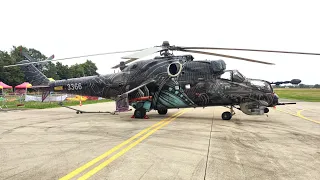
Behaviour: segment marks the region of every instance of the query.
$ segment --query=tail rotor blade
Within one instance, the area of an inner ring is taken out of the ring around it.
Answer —
[[[55,58],[54,57],[56,56],[52,55],[48,58],[47,59],[47,60],[51,60]]]

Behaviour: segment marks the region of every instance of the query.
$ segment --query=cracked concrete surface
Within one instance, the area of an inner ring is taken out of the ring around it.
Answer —
[[[270,110],[269,116],[249,116],[238,111],[231,121],[221,121],[221,112],[228,110],[222,107],[198,108],[192,109],[160,129],[92,176],[90,179],[244,179],[320,179],[320,104],[300,102],[296,105],[284,106],[278,108],[293,114],[288,114],[274,109]],[[179,111],[175,109],[169,111],[167,115],[159,115],[154,111],[149,113],[150,119],[130,119],[133,112],[123,113],[119,115],[95,114],[78,114],[66,108],[56,108],[54,109],[0,112],[0,179],[58,179],[64,176],[138,133],[142,130]],[[114,110],[114,103],[102,103],[77,107],[84,110]],[[303,108],[303,116],[314,120],[319,123],[312,122],[293,115]],[[76,179],[103,161],[101,161],[73,178]],[[112,156],[118,152],[118,150],[105,159]]]

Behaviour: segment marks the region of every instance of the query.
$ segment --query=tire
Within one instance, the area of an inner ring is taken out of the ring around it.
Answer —
[[[146,110],[142,108],[140,109],[138,109],[134,111],[134,117],[137,118],[141,119],[145,117],[146,113]]]
[[[229,112],[226,112],[222,113],[222,119],[225,120],[230,120],[232,118],[232,114]]]
[[[169,109],[161,109],[157,110],[158,112],[158,114],[163,115],[167,114],[168,110]]]

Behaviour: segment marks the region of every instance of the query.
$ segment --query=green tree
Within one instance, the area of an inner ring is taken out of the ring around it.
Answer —
[[[0,51],[0,81],[2,81],[6,83],[10,83],[8,82],[9,78],[9,75],[7,69],[6,69],[2,67],[10,64],[11,64],[11,59],[10,55],[6,52],[2,51]]]
[[[81,64],[84,70],[84,74],[85,76],[89,76],[98,75],[97,71],[98,69],[95,64],[95,62],[94,64],[91,60],[87,60],[85,63]]]
[[[82,65],[81,64],[77,64],[77,63],[75,64],[70,66],[69,70],[71,74],[72,79],[73,78],[77,78],[85,76],[84,71],[84,69]]]
[[[21,70],[19,66],[7,68],[3,68],[3,66],[16,64],[23,60],[28,59],[22,55],[22,51],[26,53],[31,57],[33,61],[42,61],[48,58],[38,50],[31,48],[29,49],[23,46],[13,46],[13,49],[9,52],[11,53],[0,51],[0,81],[4,81],[6,83],[14,86],[20,84],[25,81],[25,77]],[[97,66],[91,60],[87,60],[85,63],[79,64],[75,64],[69,67],[68,65],[63,65],[59,62],[55,63],[50,62],[38,64],[33,64],[49,78],[52,78],[57,80],[60,79],[78,78],[80,77],[98,75],[97,70]]]
[[[43,73],[44,73],[46,77],[56,79],[54,80],[60,79],[60,77],[57,71],[57,68],[55,64],[51,62],[47,62],[49,63],[46,63],[45,68],[43,68]]]
[[[70,66],[69,71],[72,78],[77,78],[81,77],[88,76],[98,75],[97,70],[98,69],[94,63],[92,61],[88,60],[84,63],[80,64],[75,64]]]
[[[58,62],[56,64],[57,74],[60,78],[61,79],[68,79],[72,77],[70,72],[69,69],[68,65],[63,65],[62,63]]]
[[[19,67],[14,67],[6,68],[2,67],[8,65],[16,64],[16,63],[15,59],[12,58],[8,52],[0,51],[0,80],[6,83],[7,84],[14,86],[24,82],[24,75],[21,71]]]

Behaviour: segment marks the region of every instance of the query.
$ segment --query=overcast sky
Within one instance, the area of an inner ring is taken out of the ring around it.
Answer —
[[[55,58],[59,58],[112,51],[130,50],[150,47],[161,44],[165,39],[173,45],[190,46],[202,46],[280,50],[313,52],[320,53],[320,32],[319,21],[320,13],[319,8],[320,2],[304,0],[269,0],[264,2],[255,0],[223,0],[218,1],[212,0],[205,1],[199,0],[190,1],[184,0],[179,1],[167,0],[156,1],[144,0],[91,1],[69,0],[54,0],[50,1],[36,0],[12,0],[1,2],[0,50],[10,51],[13,45],[17,46],[21,45],[39,50],[47,56],[54,54]],[[222,59],[226,61],[228,69],[237,69],[248,78],[261,78],[269,81],[284,80],[290,80],[294,78],[300,78],[304,84],[320,83],[320,56],[295,55],[251,52],[213,51],[228,54],[272,62],[277,65],[266,65],[224,58],[194,54],[195,59]],[[127,54],[112,55],[88,58],[97,64],[99,73],[103,74],[113,72],[110,68],[120,62],[122,56]],[[85,59],[63,60],[64,64],[82,63]],[[158,54],[154,54],[151,58]]]

